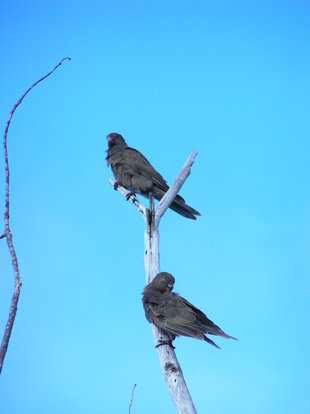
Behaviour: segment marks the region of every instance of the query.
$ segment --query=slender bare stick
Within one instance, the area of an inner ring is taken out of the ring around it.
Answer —
[[[119,192],[135,206],[142,215],[146,217],[147,215],[147,209],[133,194],[128,198],[129,193],[130,195],[130,191],[119,185],[116,188],[118,192]],[[116,183],[116,181],[112,179],[108,179],[109,183],[114,187]]]
[[[186,180],[190,174],[190,169],[194,162],[195,157],[197,156],[197,151],[193,150],[186,161],[181,170],[179,174],[172,185],[160,201],[156,209],[156,213],[155,217],[157,227],[161,219],[161,218],[169,207],[173,201],[183,185]]]
[[[146,274],[146,283],[151,282],[156,275],[160,272],[159,234],[158,226],[161,218],[172,202],[188,176],[190,175],[190,170],[196,155],[194,150],[190,155],[173,184],[159,203],[156,209],[154,207],[154,199],[150,196],[150,210],[146,209],[143,205],[142,209],[133,203],[143,216],[145,221],[145,251],[144,262]],[[196,410],[190,395],[180,366],[174,351],[169,345],[163,345],[157,348],[161,367],[171,396],[179,414],[197,414]],[[169,340],[159,328],[152,324],[152,329],[155,345],[162,341]],[[120,186],[116,188],[125,196],[130,192]],[[109,180],[112,185],[115,181]],[[148,219],[151,213],[151,220]]]
[[[134,393],[135,389],[137,385],[135,383],[132,390],[132,391],[130,403],[129,408],[129,414],[131,414],[131,409],[133,401]]]
[[[39,83],[49,76],[66,60],[72,60],[68,57],[65,57],[47,74],[34,83],[20,98],[13,107],[9,116],[5,129],[3,141],[5,164],[5,180],[6,184],[5,197],[4,224],[5,229],[3,234],[0,237],[0,239],[6,238],[12,261],[13,270],[15,275],[15,286],[10,308],[9,315],[0,349],[0,373],[1,373],[11,334],[17,310],[17,306],[20,292],[21,282],[17,258],[16,252],[12,240],[12,234],[10,230],[9,219],[9,177],[10,177],[7,146],[8,129],[15,111],[29,92]]]

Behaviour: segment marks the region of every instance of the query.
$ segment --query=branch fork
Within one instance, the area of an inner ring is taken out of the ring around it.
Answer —
[[[145,251],[144,262],[146,274],[146,283],[149,284],[160,271],[159,250],[159,232],[158,228],[162,217],[173,201],[189,175],[197,153],[193,150],[189,156],[177,177],[172,185],[164,196],[159,202],[155,209],[154,198],[150,194],[149,201],[149,209],[144,206],[134,195],[130,195],[128,199],[138,210],[142,215],[145,221]],[[154,339],[159,357],[161,368],[163,373],[171,396],[179,414],[197,414],[196,410],[188,390],[184,377],[173,348],[169,345],[160,343],[171,340],[158,328],[152,324],[152,330]],[[131,192],[119,185],[115,188],[125,197]],[[110,185],[115,186],[115,180],[109,179]]]

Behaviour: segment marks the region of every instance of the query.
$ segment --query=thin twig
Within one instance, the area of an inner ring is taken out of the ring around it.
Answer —
[[[116,189],[119,192],[129,201],[133,204],[144,217],[146,217],[147,213],[147,208],[140,202],[136,196],[132,194],[129,198],[127,198],[130,193],[130,191],[129,191],[120,185],[118,185]],[[114,187],[115,187],[116,181],[112,179],[108,179],[109,183]]]
[[[20,292],[21,282],[16,252],[12,240],[12,234],[10,230],[9,219],[9,177],[10,177],[7,146],[7,142],[8,130],[15,111],[29,92],[39,83],[49,76],[66,60],[72,60],[68,57],[65,57],[47,74],[34,83],[20,98],[13,107],[9,116],[5,129],[3,141],[5,164],[5,180],[6,184],[5,197],[5,204],[4,217],[5,231],[0,237],[0,239],[6,237],[8,246],[12,260],[12,264],[15,276],[15,286],[10,308],[9,315],[0,349],[0,373],[1,373],[11,334],[17,310],[17,306]]]
[[[131,409],[133,401],[134,393],[135,389],[137,385],[135,383],[132,390],[132,391],[130,403],[129,408],[129,414],[131,414]]]
[[[190,170],[198,153],[194,150],[193,150],[186,161],[177,177],[173,183],[157,205],[155,217],[156,225],[158,226],[162,216],[170,206],[186,180],[190,174]]]

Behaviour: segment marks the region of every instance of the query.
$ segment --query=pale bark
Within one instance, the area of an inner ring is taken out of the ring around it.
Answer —
[[[159,233],[158,228],[162,217],[173,201],[189,174],[196,154],[193,150],[174,182],[165,195],[160,201],[155,210],[153,197],[150,197],[150,209],[147,209],[135,196],[131,196],[129,199],[138,209],[143,216],[145,221],[145,249],[144,260],[147,285],[160,271]],[[156,348],[158,353],[161,367],[171,396],[179,414],[196,414],[197,412],[194,405],[188,390],[184,377],[173,348],[168,345],[162,345]],[[154,340],[156,345],[163,340],[169,340],[157,326],[152,325],[152,329]],[[117,190],[125,196],[130,192],[118,185]],[[115,180],[109,180],[110,183],[114,186]]]

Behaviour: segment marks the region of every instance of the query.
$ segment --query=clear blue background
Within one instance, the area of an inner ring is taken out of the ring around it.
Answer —
[[[175,413],[161,372],[150,329],[143,312],[140,295],[144,287],[144,221],[137,211],[107,184],[112,175],[105,164],[106,135],[113,130],[122,134],[130,145],[141,150],[171,184],[193,148],[199,152],[191,174],[180,194],[203,215],[195,222],[168,211],[160,226],[161,269],[175,274],[177,291],[203,310],[228,333],[239,338],[239,342],[218,339],[221,352],[200,341],[184,338],[176,340],[176,351],[198,413],[262,414],[310,413],[309,388],[309,302],[310,296],[309,177],[310,7],[307,1],[90,1],[9,1],[1,3],[0,122],[2,132],[13,104],[31,84],[52,69],[64,55],[73,58],[32,91],[17,110],[9,131],[8,144],[11,172],[11,225],[23,283],[17,316],[0,381],[0,412],[7,414],[76,413],[127,413],[133,384],[137,384],[131,413]],[[13,274],[5,240],[0,241],[0,328],[3,333],[13,289]],[[4,194],[4,164],[1,156],[0,194]]]

